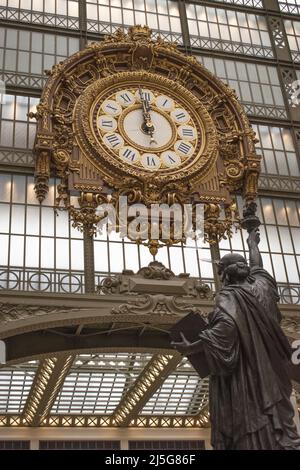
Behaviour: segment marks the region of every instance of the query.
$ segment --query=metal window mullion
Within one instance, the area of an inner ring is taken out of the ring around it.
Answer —
[[[189,32],[188,21],[186,11],[186,4],[185,0],[178,0],[179,20],[180,18],[181,31],[183,43],[183,45],[185,48],[186,53],[190,53],[191,49],[190,35]],[[199,26],[197,20],[197,26],[199,32]],[[170,21],[170,14],[169,16],[169,23]],[[172,35],[172,30],[171,33]]]
[[[122,249],[123,259],[123,270],[127,269],[126,268],[126,259],[125,246],[124,239],[122,239],[121,242]]]
[[[197,264],[199,276],[200,279],[203,279],[201,268],[199,257],[198,246],[196,240],[195,241],[195,248]]]
[[[270,256],[270,261],[272,268],[274,279],[275,277],[275,273],[274,264],[272,256],[272,252],[270,247],[269,236],[267,230],[267,226],[272,224],[266,222],[263,207],[264,207],[263,204],[262,200],[260,197],[259,201],[261,208],[262,221],[265,228],[266,239],[267,243],[269,258]],[[274,209],[273,204],[272,197],[269,197],[270,200],[272,205],[272,212]],[[274,212],[273,213],[274,216]]]
[[[25,195],[24,214],[24,222],[23,249],[23,277],[24,275],[23,282],[24,282],[25,275],[26,269],[26,257],[27,235],[26,231],[27,227],[27,211],[28,191],[28,178],[29,177],[25,176]]]
[[[7,284],[7,288],[9,288],[10,270],[11,264],[10,264],[11,244],[11,239],[12,235],[11,231],[12,221],[12,215],[13,197],[12,199],[13,191],[13,187],[14,181],[13,174],[10,175],[11,180],[10,195],[10,204],[9,223],[8,242],[8,255],[7,264],[8,272],[7,270],[8,275]]]
[[[271,224],[276,228],[276,230],[278,237],[280,249],[280,253],[279,253],[282,257],[283,264],[285,271],[286,279],[286,283],[290,286],[288,275],[288,272],[284,255],[285,255],[282,244],[281,239],[279,228],[280,227],[286,227],[282,224],[279,224],[277,219],[277,215],[275,209],[274,198],[272,198],[272,204],[274,212],[275,218],[275,224]],[[288,219],[286,211],[285,203],[284,199],[281,199],[283,203],[284,207],[285,216],[287,221],[287,227],[288,225]],[[274,250],[274,254],[279,254],[275,252]]]
[[[286,204],[286,199],[283,199],[284,206],[286,219],[287,219],[287,226],[291,239],[293,250],[293,254],[295,261],[296,267],[298,274],[300,280],[300,269],[297,260],[297,255],[294,240],[292,233],[287,209]],[[282,245],[281,243],[282,252],[284,260],[285,263],[285,259],[284,257],[285,253],[283,251]],[[297,201],[295,201],[296,209],[297,207]],[[297,210],[297,215],[299,220],[298,212]],[[289,254],[290,253],[286,253],[287,257]],[[281,242],[281,237],[280,239],[280,244]],[[289,284],[290,284],[289,280],[288,283]],[[287,278],[288,280],[288,275]]]
[[[69,264],[69,293],[72,293],[72,260],[72,242],[71,229],[69,219],[68,222],[68,247],[69,261],[68,266]]]

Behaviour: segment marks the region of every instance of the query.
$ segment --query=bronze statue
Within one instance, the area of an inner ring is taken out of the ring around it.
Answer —
[[[243,256],[234,253],[225,255],[219,263],[219,272],[224,286],[217,295],[215,309],[209,316],[209,326],[199,334],[200,340],[193,343],[188,342],[182,333],[182,342],[171,343],[181,353],[188,355],[204,351],[210,370],[210,412],[212,435],[211,441],[214,449],[233,450],[245,449],[250,450],[266,449],[267,450],[300,449],[300,440],[293,420],[294,412],[290,399],[292,388],[288,373],[291,354],[290,345],[280,326],[281,315],[277,305],[278,298],[276,282],[263,268],[262,259],[258,248],[259,240],[258,229],[253,226],[249,232],[248,243],[250,255],[250,267]]]

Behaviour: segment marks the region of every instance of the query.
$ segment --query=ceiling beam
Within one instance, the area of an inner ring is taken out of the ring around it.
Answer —
[[[155,392],[159,389],[170,373],[174,371],[183,358],[179,353],[175,352],[172,354],[162,354],[154,355],[138,377],[134,385],[130,388],[116,408],[112,416],[111,421],[114,425],[122,427],[127,427],[130,423],[132,419],[136,418],[139,413]]]
[[[21,420],[24,425],[35,426],[39,426],[43,420],[47,417],[51,410],[56,398],[73,363],[74,356],[70,355],[63,355],[59,356],[51,357],[41,360],[34,379],[23,411]]]

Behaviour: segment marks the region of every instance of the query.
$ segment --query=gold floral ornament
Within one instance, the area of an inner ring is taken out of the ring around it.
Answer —
[[[47,194],[50,175],[61,179],[56,200],[57,206],[69,210],[74,226],[93,234],[101,218],[97,211],[97,203],[110,201],[117,210],[119,196],[127,196],[128,206],[138,203],[143,204],[150,210],[151,204],[179,204],[183,209],[186,204],[191,204],[194,212],[198,203],[205,206],[205,240],[213,244],[223,237],[230,236],[232,225],[238,221],[236,211],[232,210],[235,194],[240,193],[248,205],[256,198],[261,159],[255,153],[255,135],[234,91],[203,67],[196,59],[179,51],[176,45],[153,36],[150,28],[137,25],[130,28],[127,34],[120,29],[102,41],[89,44],[86,49],[73,55],[47,72],[49,77],[43,91],[41,101],[36,113],[28,117],[37,119],[37,131],[35,144],[36,168],[36,194],[41,204]],[[151,239],[150,223],[143,228],[146,241],[142,236],[136,241],[147,245],[154,256],[161,245],[183,242],[185,237],[176,237],[174,223],[168,238],[164,237],[162,221],[159,221],[159,239]],[[77,197],[77,203],[71,203],[70,196]],[[197,217],[193,214],[193,224]]]

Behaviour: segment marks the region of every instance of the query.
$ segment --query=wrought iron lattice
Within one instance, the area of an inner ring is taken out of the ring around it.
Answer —
[[[281,12],[286,13],[298,15],[300,14],[300,3],[298,3],[298,0],[282,0],[277,3],[279,3],[279,7]]]
[[[263,8],[263,4],[261,0],[212,0],[210,1],[224,3],[235,5],[238,5],[256,8]]]
[[[259,188],[265,190],[270,190],[290,192],[296,192],[300,191],[300,179],[298,178],[287,177],[272,175],[261,174],[259,181]]]
[[[254,45],[247,45],[222,39],[214,39],[198,37],[191,37],[191,43],[192,47],[197,47],[205,49],[219,50],[226,53],[233,53],[254,56],[266,58],[273,58],[273,52],[271,47]]]
[[[36,24],[50,26],[57,28],[60,28],[78,30],[79,28],[79,22],[78,18],[60,15],[51,14],[47,13],[28,10],[18,9],[10,7],[0,6],[0,19]]]
[[[274,40],[276,47],[281,48],[285,48],[286,46],[285,38],[284,33],[284,27],[281,18],[275,17],[271,17],[269,21],[270,26]]]
[[[6,164],[18,166],[23,166],[34,167],[34,160],[33,155],[31,151],[22,151],[14,149],[10,149],[0,148],[0,164]]]
[[[256,116],[264,118],[285,119],[287,118],[287,113],[285,107],[281,106],[263,105],[256,104],[243,102],[243,104],[247,114],[251,116]]]

